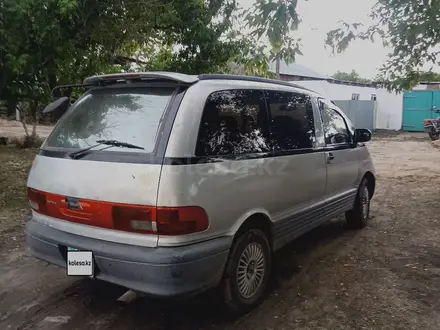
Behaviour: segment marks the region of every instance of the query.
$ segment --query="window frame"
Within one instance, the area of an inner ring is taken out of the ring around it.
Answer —
[[[274,150],[271,152],[278,153],[302,153],[305,151],[315,151],[317,148],[317,142],[316,125],[314,113],[314,109],[312,97],[310,95],[296,91],[276,90],[264,89],[264,94],[266,102],[266,108],[267,114],[269,118],[269,126],[270,134],[272,134],[272,127],[271,123],[273,118],[270,110],[270,106],[269,97],[268,93],[272,92],[273,93],[283,93],[300,95],[308,98],[308,105],[306,105],[306,112],[312,121],[312,134],[313,138],[312,146],[307,148],[298,148],[282,150]]]
[[[203,123],[203,119],[205,108],[211,95],[216,93],[236,91],[241,91],[260,92],[263,97],[261,101],[261,107],[260,111],[265,111],[268,127],[267,126],[268,132],[267,132],[270,136],[270,119],[268,111],[267,104],[265,96],[264,89],[260,88],[248,88],[239,87],[235,88],[225,88],[216,90],[211,92],[207,95],[205,100],[203,104],[203,108],[201,114],[200,121],[194,147],[194,154],[196,158],[200,158],[204,159],[208,158],[231,159],[242,158],[244,159],[249,158],[253,158],[252,156],[260,154],[266,154],[272,152],[271,150],[267,151],[256,152],[252,152],[236,154],[212,155],[202,155],[198,153],[199,147],[199,139],[201,135],[201,130]]]
[[[352,148],[354,143],[353,134],[355,133],[349,128],[345,115],[340,110],[334,107],[328,105],[331,104],[333,104],[332,103],[323,98],[318,98],[318,105],[319,117],[320,117],[323,128],[324,141],[326,146],[326,148],[339,149],[343,149]],[[334,111],[342,118],[350,140],[349,142],[334,144],[328,144],[327,141],[324,126],[325,128],[325,123],[323,118],[322,111],[325,110],[321,108],[321,104],[325,105],[330,110]]]

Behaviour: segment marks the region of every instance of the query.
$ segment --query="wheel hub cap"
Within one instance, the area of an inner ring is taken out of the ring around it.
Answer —
[[[237,280],[239,292],[244,298],[250,298],[257,292],[260,287],[263,280],[264,275],[265,271],[265,258],[263,250],[260,244],[253,242],[247,246],[240,257],[237,270]]]

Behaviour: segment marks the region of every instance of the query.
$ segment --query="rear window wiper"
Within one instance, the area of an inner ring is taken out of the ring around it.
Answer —
[[[101,145],[107,145],[108,147],[100,149],[99,151],[107,149],[113,147],[129,148],[134,149],[139,149],[146,150],[143,147],[132,144],[125,142],[114,140],[97,140],[96,142],[97,144],[91,146],[68,154],[69,157],[73,159],[79,159],[86,155],[94,148]]]

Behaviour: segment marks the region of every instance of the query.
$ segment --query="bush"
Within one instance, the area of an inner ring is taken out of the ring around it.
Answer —
[[[24,149],[29,148],[39,148],[45,140],[37,135],[27,135],[20,138],[13,138],[9,139],[9,143],[13,145],[18,148]]]
[[[7,145],[8,143],[8,137],[6,137],[0,136],[0,145]]]

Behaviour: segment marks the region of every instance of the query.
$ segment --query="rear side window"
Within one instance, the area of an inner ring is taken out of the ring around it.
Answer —
[[[196,156],[240,155],[238,154],[255,153],[269,151],[269,146],[268,142],[269,136],[269,125],[267,113],[265,109],[265,104],[263,91],[253,90],[226,90],[215,92],[209,95],[204,108],[200,126],[196,151]]]
[[[159,127],[166,108],[171,99],[175,88],[153,87],[130,88],[122,87],[120,88],[106,88],[92,91],[81,99],[77,101],[60,121],[47,141],[45,146],[56,148],[83,148],[95,145],[97,140],[116,140],[142,146],[146,150],[136,150],[136,152],[151,152],[154,148]],[[133,152],[133,149],[113,147],[107,151],[116,151]]]
[[[315,146],[315,133],[313,115],[313,110],[311,100],[309,96],[303,94],[288,92],[266,91],[267,101],[271,119],[271,143],[274,150],[290,150],[312,148]]]
[[[345,145],[351,143],[351,138],[345,121],[342,115],[335,110],[329,107],[325,102],[319,101],[319,106],[324,129],[325,141],[327,145]]]

